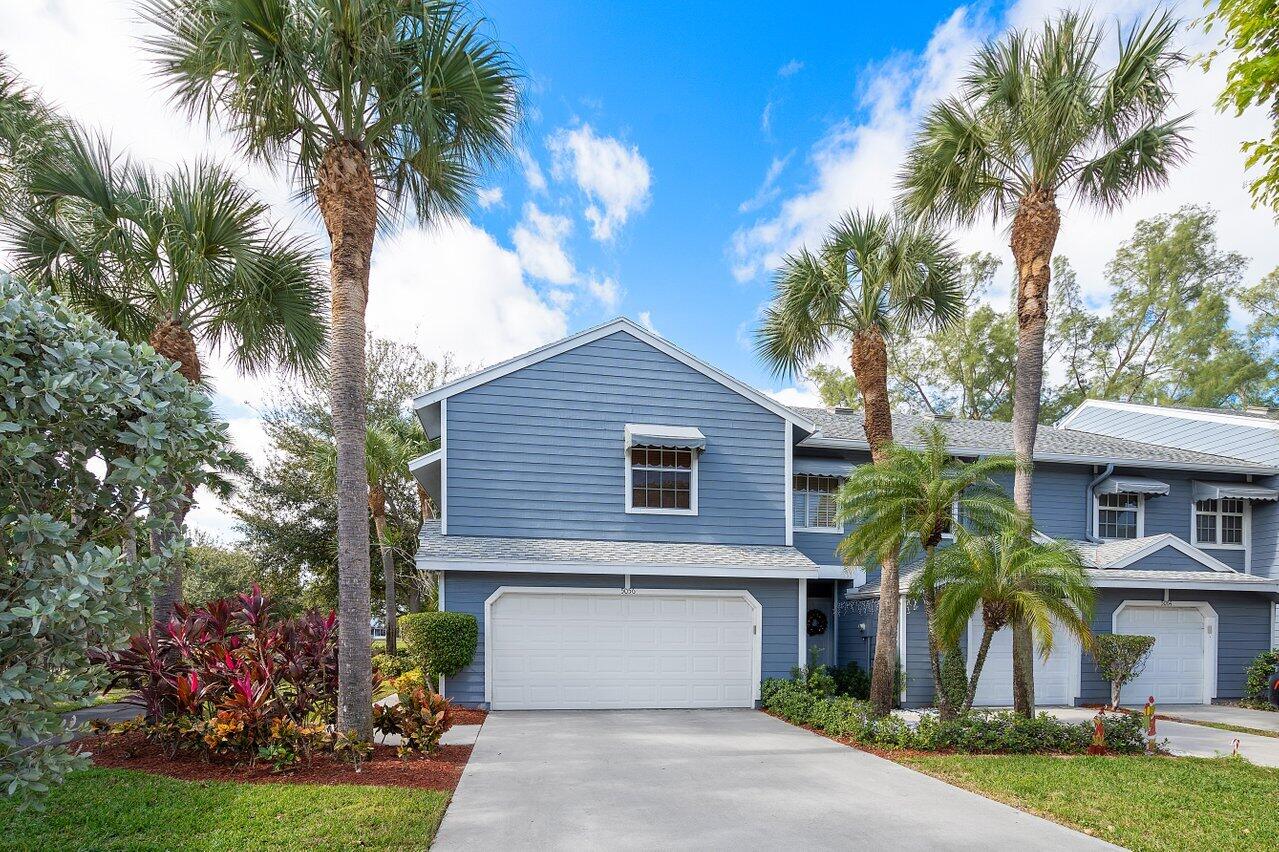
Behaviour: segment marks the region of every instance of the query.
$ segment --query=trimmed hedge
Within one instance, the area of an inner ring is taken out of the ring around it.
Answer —
[[[770,678],[761,687],[762,704],[765,709],[795,724],[811,726],[835,737],[843,737],[868,745],[925,751],[950,750],[973,753],[1085,753],[1091,743],[1093,731],[1091,722],[1066,723],[1043,712],[1031,720],[1011,712],[971,712],[954,720],[942,721],[934,714],[924,714],[914,730],[895,715],[875,719],[868,702],[843,697],[827,698],[808,693],[800,683]],[[1142,717],[1127,714],[1105,717],[1106,746],[1113,752],[1136,754],[1146,750]]]
[[[1245,699],[1264,705],[1271,708],[1269,694],[1269,680],[1279,662],[1279,650],[1264,651],[1256,657],[1246,670],[1245,683]]]
[[[434,676],[454,677],[473,661],[478,644],[478,626],[476,618],[470,614],[453,612],[424,612],[402,615],[397,622],[401,638],[407,644],[410,656],[418,667]]]

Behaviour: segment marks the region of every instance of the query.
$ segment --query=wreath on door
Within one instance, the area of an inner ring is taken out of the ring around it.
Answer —
[[[828,623],[826,614],[822,610],[816,609],[810,609],[807,614],[807,632],[809,636],[818,636],[826,633]]]

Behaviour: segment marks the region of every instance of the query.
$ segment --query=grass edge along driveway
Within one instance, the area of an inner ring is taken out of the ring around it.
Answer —
[[[70,775],[64,785],[51,792],[45,812],[20,812],[0,799],[0,850],[216,850],[325,848],[330,849],[427,849],[437,830],[451,795],[446,792],[398,787],[186,781],[130,770],[94,768]]]
[[[1235,758],[1097,757],[930,755],[910,755],[896,758],[899,762],[943,780],[1139,852],[1150,850],[1240,850],[1279,849],[1279,769],[1257,766]]]

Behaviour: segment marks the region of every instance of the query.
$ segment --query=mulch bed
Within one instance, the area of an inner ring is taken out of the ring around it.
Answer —
[[[450,715],[453,726],[464,725],[482,725],[486,719],[487,711],[479,709],[466,708],[454,706],[451,710]]]
[[[109,734],[91,736],[78,741],[79,746],[91,754],[96,766],[138,770],[190,781],[220,781],[260,783],[350,784],[376,786],[393,786],[450,791],[455,789],[472,750],[470,745],[445,745],[430,757],[416,756],[401,760],[392,746],[375,745],[373,756],[364,762],[358,773],[349,765],[329,754],[317,755],[309,765],[303,764],[282,773],[275,773],[269,763],[261,761],[252,766],[205,761],[201,756],[181,753],[169,759],[139,731],[119,735]],[[455,724],[479,724],[475,722],[455,721]]]

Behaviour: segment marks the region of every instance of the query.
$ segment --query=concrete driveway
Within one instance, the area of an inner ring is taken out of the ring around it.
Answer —
[[[650,849],[689,848],[727,850],[813,848],[1034,850],[1039,849],[1114,849],[1104,843],[753,711],[667,711],[558,711],[490,713],[437,837],[436,849]]]

